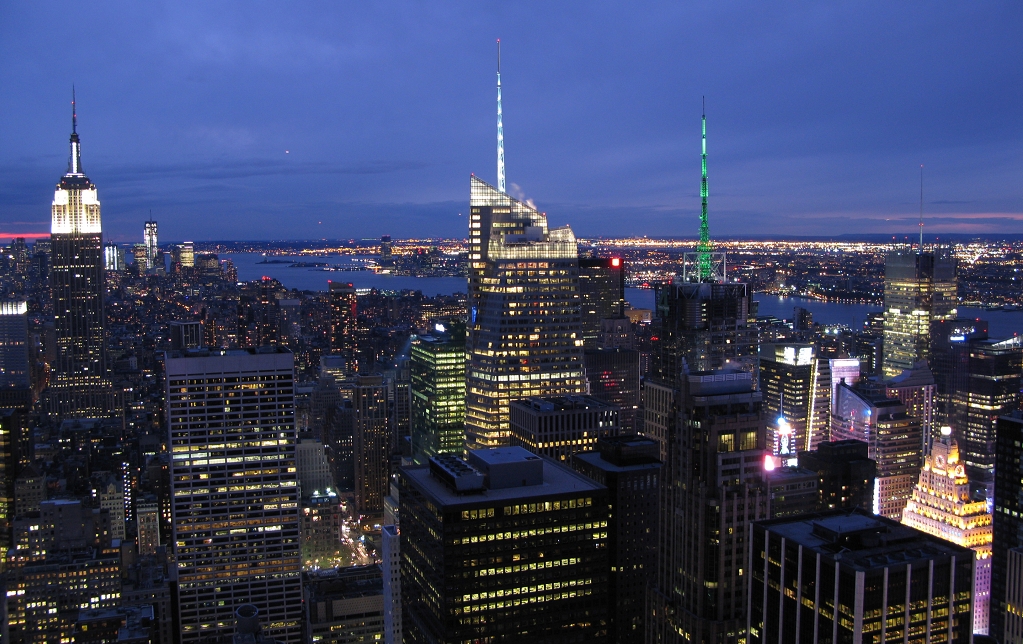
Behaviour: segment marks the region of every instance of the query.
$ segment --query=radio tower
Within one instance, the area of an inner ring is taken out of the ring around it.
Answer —
[[[923,234],[924,230],[923,211],[924,206],[923,201],[923,173],[924,165],[921,163],[920,170],[920,207],[919,230],[920,243],[919,252],[922,254],[924,250],[924,243]]]
[[[500,78],[500,40],[497,39],[498,66],[497,71],[497,168],[498,189],[502,193],[506,193],[504,146],[502,114],[501,79]]]
[[[708,192],[706,130],[705,98],[704,103],[702,121],[702,157],[701,202],[700,239],[697,245],[698,259],[698,277],[700,282],[710,281],[713,275],[711,252],[713,248],[709,238],[708,215]]]

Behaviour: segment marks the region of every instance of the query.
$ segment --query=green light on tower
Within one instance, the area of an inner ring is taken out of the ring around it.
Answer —
[[[712,269],[711,252],[714,250],[709,238],[708,209],[707,203],[708,197],[707,162],[706,133],[706,117],[704,108],[702,119],[702,158],[701,200],[702,204],[700,224],[700,238],[697,245],[698,259],[698,269],[699,281],[706,282],[712,279]]]

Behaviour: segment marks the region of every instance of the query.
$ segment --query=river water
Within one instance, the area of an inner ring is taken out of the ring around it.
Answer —
[[[319,291],[326,290],[329,280],[349,282],[358,288],[375,288],[381,290],[418,290],[429,296],[467,291],[466,279],[457,277],[414,277],[378,274],[371,271],[325,271],[313,268],[292,268],[286,263],[262,264],[263,260],[288,260],[298,262],[325,262],[331,265],[356,267],[364,265],[372,256],[287,257],[277,256],[267,257],[257,253],[222,253],[220,259],[231,259],[237,268],[239,279],[245,281],[267,276],[277,279],[287,288]],[[861,328],[867,313],[882,310],[880,305],[851,304],[758,294],[753,297],[758,303],[758,314],[775,316],[781,319],[792,319],[794,307],[800,306],[811,312],[815,322],[826,324],[843,324],[855,329]],[[959,307],[959,316],[988,320],[990,337],[1002,338],[1023,334],[1023,311],[1014,312],[992,311],[968,307]],[[654,308],[654,291],[650,289],[626,288],[626,298],[634,308]]]

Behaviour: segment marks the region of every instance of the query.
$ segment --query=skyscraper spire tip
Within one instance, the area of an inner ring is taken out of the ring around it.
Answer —
[[[73,85],[72,113],[72,134],[76,133],[77,120],[76,113],[76,93],[74,83]]]
[[[498,184],[497,186],[501,193],[506,193],[505,167],[504,150],[503,125],[502,104],[500,70],[500,39],[497,39],[498,68],[497,73],[497,141],[498,145],[497,156],[497,174]]]

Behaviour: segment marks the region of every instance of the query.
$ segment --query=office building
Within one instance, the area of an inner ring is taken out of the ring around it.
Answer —
[[[307,631],[311,641],[324,644],[354,644],[383,640],[384,604],[381,566],[375,564],[309,572],[305,581],[305,604],[307,608]]]
[[[773,454],[777,455],[782,464],[794,465],[798,451],[812,450],[829,436],[831,392],[830,366],[828,360],[817,357],[813,345],[797,343],[779,343],[760,345],[760,381],[769,439]]]
[[[1023,644],[1023,546],[1007,550],[1006,593],[1005,598],[1006,612],[1003,617],[1005,623],[1001,636],[1001,644]]]
[[[148,250],[144,244],[134,244],[132,247],[132,256],[138,273],[143,275],[147,273],[154,265],[150,263],[150,260],[148,256]]]
[[[411,393],[411,445],[413,461],[418,464],[425,464],[429,457],[444,453],[461,453],[465,446],[465,324],[457,321],[452,321],[445,324],[438,324],[432,333],[414,337],[410,351]]]
[[[994,482],[996,433],[995,428],[998,417],[1019,409],[1021,387],[1023,383],[1023,345],[1018,337],[1002,341],[987,339],[951,343],[954,364],[949,423],[953,428],[959,441],[962,459],[975,494],[989,499],[993,496],[992,486]]]
[[[820,443],[815,451],[798,452],[798,467],[816,472],[818,477],[818,498],[817,509],[824,511],[829,510],[859,508],[870,512],[873,507],[874,483],[877,472],[876,463],[868,457],[869,447],[867,443],[859,440],[839,440]]]
[[[195,259],[194,242],[188,241],[181,244],[176,247],[177,253],[177,260],[181,268],[194,268],[195,264]]]
[[[151,219],[144,224],[144,241],[145,253],[147,261],[147,266],[155,266],[157,262],[159,250],[158,235],[158,227],[157,222]]]
[[[629,433],[638,431],[641,398],[640,375],[641,355],[639,351],[629,348],[599,348],[586,350],[584,357],[585,373],[590,395],[597,400],[618,406],[622,430]],[[605,320],[614,322],[618,320]]]
[[[353,390],[352,411],[355,488],[355,510],[361,516],[382,516],[384,498],[388,493],[388,482],[390,475],[391,432],[387,388],[382,376],[378,374],[358,374]]]
[[[137,526],[138,550],[140,556],[154,555],[161,544],[160,533],[160,509],[157,503],[146,502],[137,504],[135,511]]]
[[[858,510],[754,522],[752,530],[748,631],[750,644],[805,642],[912,642],[918,644],[941,642],[968,644],[972,641],[972,616],[971,605],[974,559],[973,551],[890,520]]]
[[[29,362],[28,326],[27,305],[26,301],[0,301],[0,389],[11,389],[28,390],[31,385]]]
[[[831,432],[833,440],[858,440],[868,443],[868,457],[877,465],[872,509],[875,514],[898,520],[911,494],[922,464],[922,428],[919,419],[909,415],[901,401],[870,393],[841,384],[837,390],[836,406],[833,407]]]
[[[829,368],[831,376],[832,404],[834,403],[837,387],[841,384],[846,384],[850,386],[855,386],[860,380],[861,370],[860,360],[856,358],[838,358],[836,359],[829,359]]]
[[[971,341],[988,340],[988,322],[980,319],[969,319],[951,318],[933,322],[931,326],[931,343],[929,364],[936,383],[934,418],[933,423],[937,426],[949,425],[955,427],[952,418],[952,398],[955,390],[965,390],[969,353],[968,348]]]
[[[690,372],[685,378],[677,432],[669,437],[668,458],[663,468],[657,568],[649,601],[651,624],[648,636],[662,642],[688,642],[737,643],[742,639],[746,626],[748,535],[750,522],[768,518],[769,500],[763,476],[766,450],[766,421],[762,410],[761,393],[752,389],[752,374],[734,369],[708,372]]]
[[[933,423],[934,417],[934,401],[936,393],[936,383],[931,371],[926,362],[921,361],[912,369],[902,371],[899,375],[884,381],[884,386],[887,397],[900,400],[906,408],[907,412],[921,421],[923,443],[922,448],[924,452],[928,451],[933,440],[940,437],[935,436],[936,428]]]
[[[381,532],[381,549],[383,585],[384,619],[384,644],[402,644],[402,618],[400,572],[400,531],[398,525],[383,525]]]
[[[644,642],[646,593],[649,579],[657,564],[657,529],[661,466],[657,442],[636,434],[598,439],[595,450],[577,453],[572,458],[572,468],[607,488],[610,511],[608,527],[608,548],[610,572],[608,587],[609,642]]]
[[[341,283],[330,281],[328,285],[328,294],[330,310],[330,349],[332,354],[342,357],[345,361],[345,367],[348,373],[354,373],[357,369],[356,359],[357,355],[356,327],[357,321],[357,296],[354,286],[350,283]]]
[[[106,349],[104,303],[105,286],[100,207],[96,187],[84,173],[81,161],[80,141],[76,129],[76,117],[73,110],[73,127],[70,141],[71,151],[68,170],[57,185],[52,206],[50,282],[55,321],[57,352],[56,361],[52,364],[48,398],[48,412],[59,418],[85,418],[105,416],[116,409],[111,383],[106,378]]]
[[[521,447],[535,454],[549,457],[562,462],[568,462],[572,454],[593,449],[598,439],[619,435],[620,429],[618,408],[588,396],[532,397],[511,402],[510,408],[511,430],[511,444]]]
[[[818,511],[819,493],[819,481],[817,472],[797,466],[784,466],[775,464],[776,457],[766,462],[765,476],[770,502],[769,518],[793,517]]]
[[[296,446],[296,462],[300,493],[307,496],[316,493],[325,493],[336,489],[332,473],[323,442],[318,439],[310,438],[301,438]]]
[[[467,461],[451,454],[431,457],[429,466],[402,467],[399,471],[401,531],[401,592],[403,637],[405,643],[510,640],[545,642],[589,642],[607,637],[608,533],[608,489],[562,465],[514,447],[469,451]]]
[[[104,263],[105,271],[109,272],[116,271],[121,271],[125,270],[125,253],[123,248],[112,242],[108,242],[104,244]]]
[[[624,314],[625,304],[624,292],[626,272],[624,262],[620,257],[606,258],[590,258],[584,257],[579,259],[579,283],[581,307],[581,318],[585,348],[590,349],[597,347],[603,319],[621,318]]]
[[[333,491],[311,490],[302,494],[300,517],[300,537],[302,562],[306,569],[328,568],[343,561],[342,550],[342,524],[345,516],[340,497]]]
[[[469,305],[466,422],[467,441],[471,447],[489,447],[507,444],[509,435],[509,401],[527,397],[584,393],[583,343],[580,313],[579,270],[576,241],[570,227],[548,229],[546,215],[473,176],[471,180],[469,248]]]
[[[169,323],[169,330],[171,349],[176,350],[198,349],[204,346],[204,336],[202,327],[202,323],[196,320],[189,321],[173,321]]]
[[[930,357],[930,331],[933,322],[956,317],[957,289],[956,260],[949,249],[939,249],[933,252],[925,252],[921,249],[897,249],[887,254],[885,265],[884,338],[883,374],[885,378],[892,378]]]
[[[295,455],[294,357],[284,348],[269,347],[243,350],[204,350],[167,353],[165,360],[168,448],[172,455],[170,470],[174,554],[177,564],[180,641],[184,644],[228,636],[233,632],[236,608],[246,604],[256,605],[268,624],[268,635],[288,644],[301,642],[302,612],[299,505]]]
[[[996,425],[994,502],[992,518],[993,529],[991,590],[989,632],[998,638],[1006,630],[1006,613],[1012,609],[1018,615],[1021,610],[1021,605],[1009,606],[1009,589],[1019,582],[1009,577],[1007,573],[1010,560],[1009,553],[1010,549],[1023,547],[1023,416],[1018,412],[1014,415],[999,417]]]
[[[971,549],[976,553],[975,581],[973,591],[973,633],[988,635],[988,625],[991,573],[991,554],[992,530],[991,515],[984,500],[976,501],[971,500],[969,481],[959,455],[959,449],[950,427],[946,426],[941,429],[941,438],[934,443],[931,451],[925,458],[919,479],[902,515],[902,523],[923,532]]]

